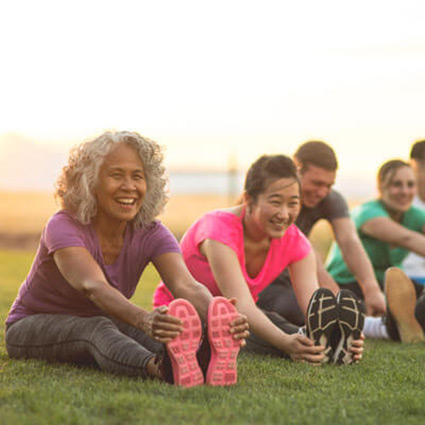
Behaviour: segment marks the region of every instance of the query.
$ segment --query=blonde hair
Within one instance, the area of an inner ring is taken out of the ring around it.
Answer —
[[[147,191],[141,208],[132,222],[135,228],[140,228],[152,222],[156,216],[160,214],[168,199],[166,188],[167,180],[163,163],[163,156],[162,149],[156,142],[142,136],[135,132],[122,131],[118,132],[106,132],[93,140],[82,143],[71,150],[68,161],[57,181],[55,196],[59,198],[63,208],[73,213],[82,224],[89,224],[97,213],[97,203],[94,193],[98,178],[99,170],[105,158],[118,144],[123,143],[132,147],[137,153],[142,161],[147,182]]]
[[[405,167],[411,168],[410,164],[402,160],[398,159],[394,159],[387,161],[383,164],[379,168],[377,176],[377,180],[378,188],[387,188],[391,184],[392,180],[398,169]]]

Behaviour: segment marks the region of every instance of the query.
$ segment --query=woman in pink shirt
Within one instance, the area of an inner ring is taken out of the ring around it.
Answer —
[[[190,227],[181,241],[182,254],[189,270],[196,280],[205,285],[212,294],[237,298],[237,309],[247,316],[252,334],[247,341],[247,350],[290,357],[294,360],[305,361],[317,364],[325,362],[346,363],[362,359],[363,342],[361,338],[362,318],[361,306],[353,294],[347,292],[337,299],[328,290],[318,289],[314,255],[307,237],[293,224],[300,210],[300,189],[295,167],[291,159],[283,155],[260,157],[249,169],[246,178],[242,205],[208,213]],[[304,335],[299,328],[275,313],[262,311],[256,305],[258,294],[276,278],[288,266],[298,301],[307,318],[307,333],[311,339]],[[154,306],[168,304],[173,298],[171,292],[161,282],[154,295]],[[346,304],[354,307],[356,317],[348,319],[354,322],[354,332],[345,328],[345,318],[340,316]]]

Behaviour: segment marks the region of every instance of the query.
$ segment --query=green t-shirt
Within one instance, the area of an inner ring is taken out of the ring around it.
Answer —
[[[361,226],[368,221],[374,218],[381,217],[390,217],[381,200],[374,200],[365,203],[356,208],[350,213],[353,220],[362,243],[373,265],[377,280],[382,283],[385,271],[392,266],[400,267],[402,262],[409,252],[407,249],[400,247],[392,247],[387,243],[371,237],[367,235],[360,230]],[[356,281],[355,277],[348,269],[342,257],[341,250],[334,241],[327,260],[326,267],[328,271],[338,284],[344,284]],[[425,211],[413,206],[403,215],[401,225],[413,231],[422,232],[422,229],[425,224]]]

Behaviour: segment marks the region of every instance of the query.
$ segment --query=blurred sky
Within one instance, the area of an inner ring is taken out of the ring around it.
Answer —
[[[293,153],[299,143],[309,139],[322,139],[333,145],[339,157],[341,178],[354,175],[373,176],[381,162],[395,156],[407,158],[412,141],[425,136],[425,30],[425,2],[419,0],[295,1],[180,0],[176,1],[41,0],[31,1],[15,0],[0,2],[0,165],[17,164],[26,156],[25,171],[37,174],[40,163],[37,159],[41,151],[52,152],[56,162],[75,143],[109,129],[130,129],[154,139],[166,147],[167,163],[170,168],[226,168],[230,160],[243,169],[262,153]],[[26,140],[24,149],[16,148],[17,140]],[[32,147],[39,152],[31,157]]]

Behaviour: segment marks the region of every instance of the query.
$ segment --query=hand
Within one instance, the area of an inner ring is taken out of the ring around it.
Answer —
[[[365,337],[363,333],[362,333],[359,340],[355,340],[352,342],[352,346],[350,350],[353,354],[353,360],[355,363],[359,362],[362,358],[363,353],[364,349],[364,343]]]
[[[306,361],[315,365],[319,365],[323,362],[324,358],[324,351],[325,347],[321,346],[315,346],[313,341],[305,336],[300,334],[292,334],[287,336],[287,340],[285,352],[288,354],[293,361],[303,362]]]
[[[249,326],[248,321],[246,316],[242,314],[239,314],[239,317],[234,320],[230,323],[230,332],[232,335],[234,340],[240,341],[240,346],[243,347],[246,345],[246,339],[249,335]],[[236,298],[232,298],[228,300],[231,304],[236,305]]]
[[[157,341],[166,344],[178,336],[183,330],[183,323],[179,318],[169,315],[167,306],[161,306],[146,315],[142,328],[143,331]]]
[[[365,303],[366,307],[366,314],[370,316],[383,316],[386,312],[386,306],[385,297],[382,291],[378,288],[372,291],[368,291],[364,296]]]

